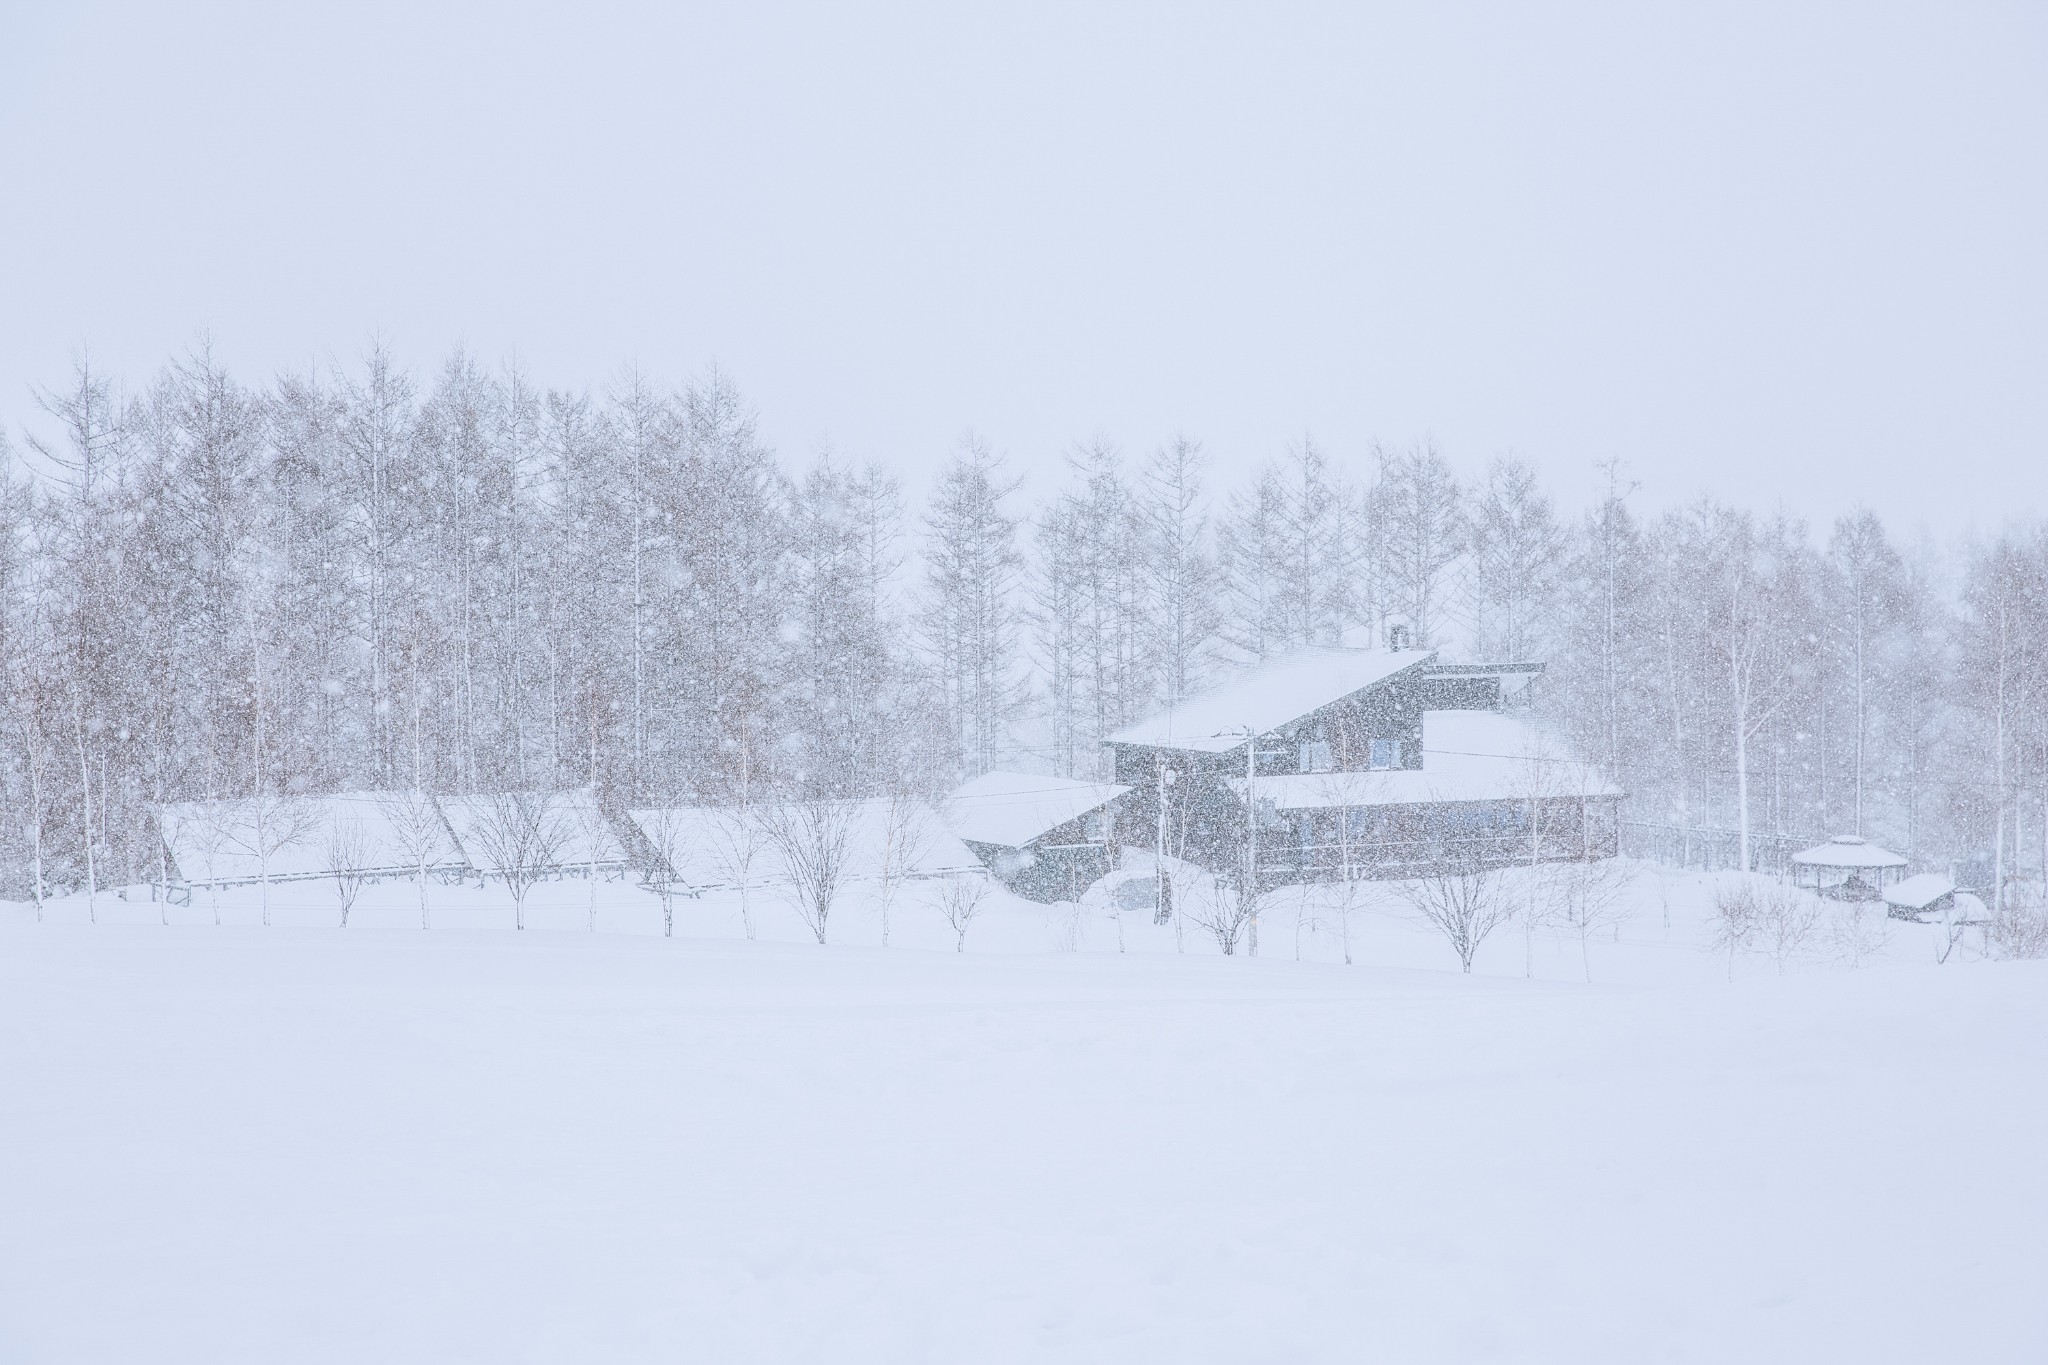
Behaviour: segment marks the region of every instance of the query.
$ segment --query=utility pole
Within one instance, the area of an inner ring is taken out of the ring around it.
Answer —
[[[1155,884],[1156,892],[1154,925],[1164,925],[1170,922],[1177,908],[1174,902],[1165,862],[1165,850],[1167,842],[1167,800],[1177,775],[1160,754],[1157,765],[1157,790],[1158,812],[1156,843]]]

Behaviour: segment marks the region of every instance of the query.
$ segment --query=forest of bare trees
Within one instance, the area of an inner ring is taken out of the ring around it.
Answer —
[[[1305,645],[1372,642],[1390,620],[1451,656],[1545,660],[1537,702],[1627,789],[1626,819],[1683,856],[1690,840],[1725,839],[1744,862],[1770,843],[1858,830],[1924,863],[1968,860],[1987,886],[2040,877],[2048,860],[2048,528],[2036,523],[1949,542],[1906,540],[1862,508],[1767,509],[1706,500],[1652,516],[1618,462],[1593,507],[1557,508],[1529,463],[1501,457],[1470,480],[1429,443],[1334,452],[1301,435],[1241,481],[1216,480],[1198,441],[1175,435],[1133,452],[1097,440],[1074,448],[1060,473],[1029,485],[999,451],[965,437],[916,508],[890,468],[821,456],[795,469],[764,447],[743,398],[720,374],[673,391],[630,371],[600,394],[559,393],[459,354],[423,377],[374,348],[353,365],[248,386],[201,348],[137,388],[81,364],[7,444],[0,504],[1,893],[14,896],[158,878],[157,808],[170,801],[369,789],[487,792],[588,786],[608,806],[931,791],[999,764],[1092,776],[1101,738],[1234,666]]]

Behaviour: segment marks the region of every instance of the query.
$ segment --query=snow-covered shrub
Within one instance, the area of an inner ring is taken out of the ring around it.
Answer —
[[[1994,914],[1986,931],[1989,947],[1998,957],[2006,959],[2036,959],[2048,956],[2048,909],[2037,903],[2008,902],[2006,906]]]
[[[1723,879],[1713,891],[1712,949],[1727,953],[1729,978],[1731,982],[1735,957],[1754,946],[1760,932],[1758,898],[1754,881],[1747,877]]]
[[[1836,905],[1827,920],[1827,939],[1837,961],[1853,968],[1883,951],[1890,941],[1888,916],[1881,907],[1844,901]]]

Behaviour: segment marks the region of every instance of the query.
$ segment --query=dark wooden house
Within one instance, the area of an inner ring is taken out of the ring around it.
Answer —
[[[1257,668],[1107,740],[1114,780],[1132,790],[1117,806],[1119,837],[1238,876],[1249,866],[1261,885],[1342,877],[1409,875],[1451,862],[1490,864],[1613,856],[1617,850],[1619,791],[1592,767],[1573,758],[1560,738],[1530,716],[1523,704],[1542,664],[1443,664],[1431,650],[1310,649]]]

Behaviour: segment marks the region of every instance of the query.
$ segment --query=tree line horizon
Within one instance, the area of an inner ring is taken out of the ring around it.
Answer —
[[[422,376],[374,345],[356,362],[242,385],[202,346],[132,390],[79,361],[68,384],[35,392],[49,435],[0,431],[0,628],[6,655],[0,761],[0,894],[156,880],[162,852],[152,813],[168,801],[385,789],[477,792],[589,786],[608,807],[731,800],[735,792],[853,797],[900,790],[929,794],[1001,765],[1093,777],[1102,738],[1244,666],[1305,646],[1376,640],[1392,620],[1450,657],[1547,663],[1533,703],[1626,789],[1625,819],[1675,830],[1732,830],[1748,863],[1753,840],[1853,832],[1891,843],[1920,863],[1981,859],[1997,887],[2048,882],[2048,524],[2017,520],[1994,536],[1897,541],[1868,508],[1835,509],[1825,529],[1709,496],[1650,517],[1615,460],[1590,506],[1561,512],[1531,462],[1502,456],[1465,481],[1431,442],[1377,446],[1340,461],[1304,437],[1221,486],[1198,440],[1176,435],[1133,457],[1098,439],[1067,450],[1059,485],[1029,504],[1006,457],[966,436],[914,508],[888,465],[822,456],[786,470],[725,375],[664,389],[632,370],[598,393],[541,389],[516,368],[487,369],[459,350]]]

